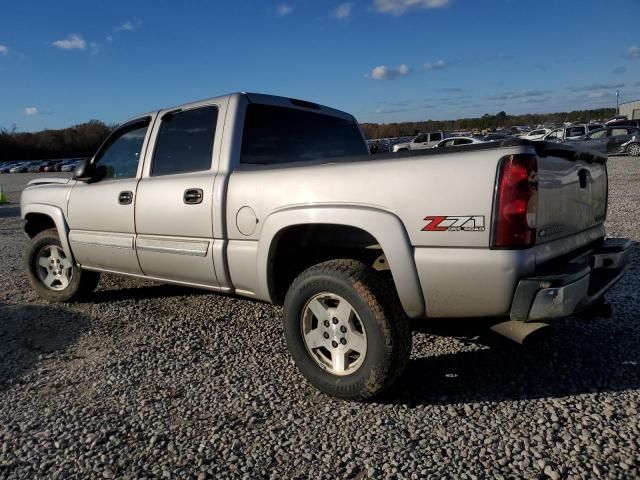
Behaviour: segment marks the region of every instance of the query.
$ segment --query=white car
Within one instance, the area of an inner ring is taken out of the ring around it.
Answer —
[[[545,128],[541,128],[543,129],[536,129],[529,132],[520,136],[520,138],[528,140],[540,140],[547,134],[552,130]]]
[[[440,148],[467,145],[483,143],[487,143],[482,140],[477,138],[469,137],[450,137],[452,138],[447,138],[440,141],[435,144],[432,148]]]

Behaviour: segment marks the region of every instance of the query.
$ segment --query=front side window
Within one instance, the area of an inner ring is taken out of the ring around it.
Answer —
[[[218,111],[216,106],[208,106],[190,110],[168,113],[163,116],[155,147],[150,175],[155,176],[210,170],[212,162],[213,147]]]
[[[96,164],[105,168],[105,179],[117,179],[134,178],[137,173],[138,164],[140,159],[142,148],[149,124],[149,118],[144,121],[123,127],[121,131],[116,131],[98,154],[96,158]]]
[[[592,133],[589,137],[591,139],[600,139],[605,137],[607,133],[607,130],[599,130],[601,131],[596,131]]]
[[[342,118],[311,111],[261,104],[250,104],[247,108],[244,128],[240,162],[246,164],[255,164],[266,165],[363,155],[368,155],[368,150],[355,120]]]
[[[428,142],[428,136],[425,134],[421,134],[415,138],[414,143],[423,143]]]
[[[552,140],[559,139],[561,134],[561,132],[560,130],[556,130],[552,132],[545,138]]]

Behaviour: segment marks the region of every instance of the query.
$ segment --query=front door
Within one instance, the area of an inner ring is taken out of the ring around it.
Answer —
[[[77,182],[71,190],[68,202],[68,222],[70,230],[69,238],[72,251],[76,260],[84,267],[134,274],[142,274],[134,249],[135,228],[134,223],[134,209],[137,185],[142,169],[142,159],[148,140],[152,117],[146,117],[128,123],[114,132],[108,139],[95,157],[96,166],[104,171],[104,177],[98,181],[87,183]]]
[[[220,137],[222,128],[217,128],[219,118],[217,105],[208,104],[160,114],[160,122],[155,129],[155,147],[138,186],[137,202],[135,206],[136,236],[136,249],[140,265],[145,275],[155,278],[213,287],[218,286],[213,262],[213,190],[216,168],[214,145],[220,145],[215,136]]]

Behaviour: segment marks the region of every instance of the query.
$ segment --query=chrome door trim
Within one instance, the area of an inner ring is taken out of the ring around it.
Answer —
[[[138,236],[136,242],[136,249],[139,251],[144,251],[184,255],[206,257],[209,249],[210,242],[206,240],[190,240],[170,238],[163,238],[144,236]]]
[[[130,234],[124,234],[84,231],[72,230],[69,234],[69,241],[72,243],[84,244],[105,247],[110,247],[131,250],[133,250],[133,246],[134,236]]]

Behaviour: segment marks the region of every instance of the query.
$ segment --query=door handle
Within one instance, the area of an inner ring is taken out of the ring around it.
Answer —
[[[185,204],[198,204],[202,202],[203,198],[203,189],[187,189],[184,193],[183,200]]]
[[[129,191],[124,191],[119,193],[118,200],[120,204],[125,205],[131,204],[133,199],[133,192]]]

